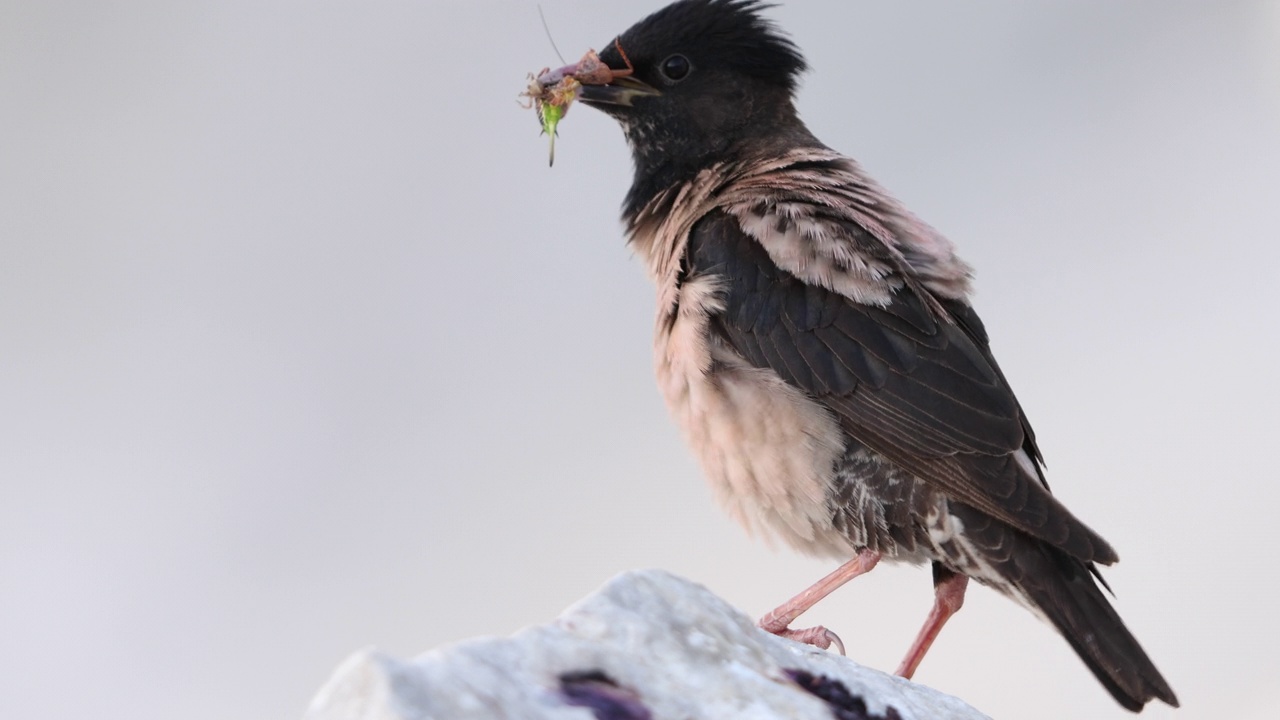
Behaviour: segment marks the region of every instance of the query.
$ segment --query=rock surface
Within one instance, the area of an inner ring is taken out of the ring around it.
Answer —
[[[480,638],[437,649],[407,662],[371,649],[359,652],[344,662],[311,702],[306,720],[450,720],[506,718],[525,720],[683,720],[687,718],[889,720],[969,719],[986,717],[960,700],[908,681],[860,666],[843,657],[764,633],[748,618],[699,585],[661,571],[635,571],[622,574],[545,625],[524,630],[509,638]]]

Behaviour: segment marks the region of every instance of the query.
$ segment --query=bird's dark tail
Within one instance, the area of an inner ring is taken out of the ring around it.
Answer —
[[[1059,631],[1101,683],[1122,707],[1138,713],[1153,698],[1175,707],[1179,706],[1174,692],[1125,625],[1095,580],[1092,566],[1043,541],[1018,531],[969,507],[953,502],[952,511],[964,521],[964,537],[972,550],[983,556],[983,571],[966,573],[978,580],[1021,598],[1033,606]]]
[[[1086,564],[1040,541],[1026,538],[1026,555],[1016,559],[1023,572],[1014,584],[1063,636],[1101,683],[1122,706],[1137,713],[1152,699],[1158,699],[1174,707],[1178,706],[1177,698],[1167,682],[1128,629],[1099,587]],[[1043,570],[1032,569],[1037,562],[1043,564]]]

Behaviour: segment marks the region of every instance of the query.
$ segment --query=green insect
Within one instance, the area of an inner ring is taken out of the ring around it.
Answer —
[[[550,73],[546,68],[537,75],[530,74],[530,83],[527,89],[520,95],[528,100],[523,106],[535,108],[544,133],[550,137],[550,164],[554,164],[554,147],[557,127],[561,119],[566,115],[570,105],[576,100],[582,83],[571,74]]]
[[[627,66],[626,70],[614,70],[608,67],[594,50],[589,50],[579,63],[555,71],[545,68],[537,75],[529,74],[530,84],[520,96],[528,100],[522,106],[535,108],[544,133],[550,138],[550,164],[554,165],[554,155],[556,132],[559,123],[567,113],[570,106],[578,97],[583,84],[594,85],[606,85],[618,78],[632,75],[634,69],[619,43],[615,40],[615,45]]]
[[[571,76],[562,79],[553,85],[542,89],[538,96],[532,98],[544,133],[549,136],[550,144],[549,166],[554,164],[555,139],[557,134],[557,127],[561,119],[566,115],[570,105],[577,96],[580,83]]]
[[[538,111],[539,119],[543,127],[543,133],[549,136],[550,140],[550,150],[549,165],[554,165],[554,158],[556,131],[557,125],[567,112],[567,107],[558,105],[548,104],[542,104]]]

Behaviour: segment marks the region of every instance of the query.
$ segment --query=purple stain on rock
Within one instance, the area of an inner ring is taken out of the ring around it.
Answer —
[[[900,715],[893,707],[886,707],[884,714],[873,714],[868,711],[866,703],[861,697],[854,696],[841,681],[813,674],[806,671],[789,669],[784,672],[799,686],[828,704],[837,720],[902,720]]]
[[[561,694],[569,705],[590,709],[597,720],[652,720],[652,715],[634,691],[620,686],[601,670],[567,672],[559,677]]]

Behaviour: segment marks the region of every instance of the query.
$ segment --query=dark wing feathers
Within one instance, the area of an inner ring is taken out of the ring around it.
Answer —
[[[973,348],[981,354],[980,362],[985,362],[999,376],[1001,383],[1008,384],[990,351],[988,337],[985,327],[971,306],[952,300],[947,300],[942,303],[954,320],[973,340]],[[1036,470],[1044,487],[1048,490],[1048,485],[1043,473],[1042,467],[1044,460],[1035,441],[1035,434],[1019,404],[1018,411],[1022,418],[1022,427],[1026,437],[1023,447],[1027,454],[1036,461]]]
[[[1116,553],[1020,468],[1013,454],[1021,448],[1037,462],[1040,456],[1025,416],[990,352],[982,323],[967,304],[951,300],[937,301],[950,317],[940,317],[913,289],[898,290],[886,307],[861,304],[824,288],[808,284],[777,266],[761,244],[743,232],[733,217],[717,211],[703,218],[691,232],[686,258],[686,276],[714,273],[722,278],[725,311],[713,318],[713,330],[751,364],[769,369],[832,409],[849,435],[896,464],[978,510],[1052,544],[1082,560],[1111,563]]]
[[[805,343],[815,346],[813,352],[821,352],[822,348],[828,349],[850,372],[856,380],[875,388],[883,387],[888,378],[889,368],[880,360],[864,350],[855,340],[834,327],[827,326],[815,329],[812,333],[819,343]],[[853,387],[843,388],[838,392],[841,396],[849,394],[856,388],[856,383]]]
[[[825,329],[819,328],[812,331],[818,338],[818,342],[803,343],[798,345],[799,350],[811,369],[815,378],[817,395],[844,395],[854,392],[858,383],[858,377],[854,370],[849,367],[840,355],[825,344],[821,336]],[[887,368],[883,371],[887,373]]]

